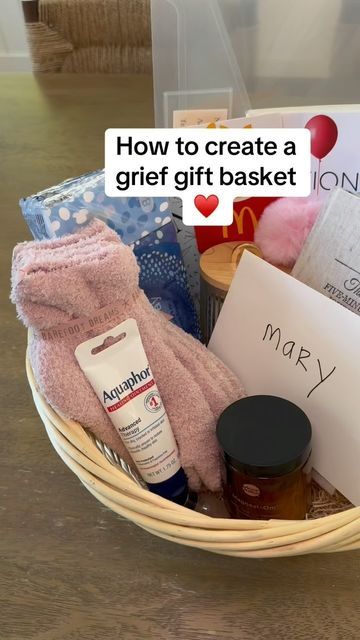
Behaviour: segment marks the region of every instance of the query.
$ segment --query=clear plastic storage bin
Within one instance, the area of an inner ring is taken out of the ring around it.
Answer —
[[[358,62],[360,55],[360,0],[151,0],[153,56],[154,92],[156,126],[173,126],[173,110],[220,108],[227,109],[229,118],[243,115],[248,108],[360,102]]]

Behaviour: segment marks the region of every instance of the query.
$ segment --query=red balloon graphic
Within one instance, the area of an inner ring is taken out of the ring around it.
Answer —
[[[311,154],[319,160],[323,159],[334,147],[338,136],[338,132],[336,124],[329,116],[323,115],[318,115],[313,117],[307,122],[305,126],[311,133]]]

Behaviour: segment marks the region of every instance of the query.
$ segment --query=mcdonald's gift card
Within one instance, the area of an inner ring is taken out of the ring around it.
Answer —
[[[255,198],[238,199],[234,201],[233,206],[234,215],[232,224],[228,226],[223,226],[195,227],[195,231],[198,249],[201,254],[211,247],[224,242],[237,241],[253,241],[254,237],[254,233],[258,222],[265,208],[277,198],[267,197],[253,197]]]

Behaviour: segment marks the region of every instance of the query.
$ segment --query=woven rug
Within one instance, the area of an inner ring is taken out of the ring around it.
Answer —
[[[26,28],[35,72],[94,73],[151,73],[151,37],[149,0],[39,0],[36,14],[27,18]]]

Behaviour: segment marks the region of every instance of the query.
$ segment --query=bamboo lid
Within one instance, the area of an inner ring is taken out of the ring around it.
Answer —
[[[228,291],[238,264],[244,251],[247,250],[262,258],[261,250],[253,242],[228,242],[219,244],[206,250],[200,257],[200,270],[202,278],[207,282],[213,286],[224,291]]]

